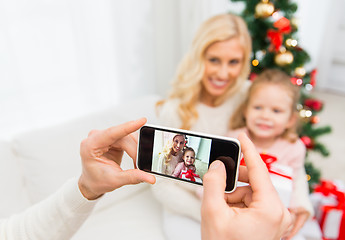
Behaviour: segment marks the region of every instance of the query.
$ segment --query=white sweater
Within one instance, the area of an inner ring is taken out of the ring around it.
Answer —
[[[199,116],[196,122],[190,130],[212,134],[217,135],[226,135],[229,129],[228,127],[230,119],[233,113],[239,105],[244,99],[246,95],[248,89],[250,85],[250,81],[246,81],[244,85],[241,90],[237,92],[227,99],[224,103],[219,106],[215,107],[211,107],[206,105],[202,103],[198,103],[196,107]],[[159,109],[158,118],[158,123],[163,126],[178,128],[182,127],[182,122],[177,112],[177,108],[180,102],[180,99],[171,99],[164,103],[164,105]]]
[[[155,196],[165,209],[169,210],[174,213],[192,218],[198,221],[202,220],[201,219],[200,211],[201,207],[201,200],[198,193],[201,189],[199,187],[186,183],[172,181],[163,179],[159,179],[156,184],[152,186],[152,190]],[[248,80],[241,90],[236,93],[219,106],[215,107],[211,107],[201,103],[196,106],[199,116],[197,122],[192,126],[191,130],[201,132],[217,135],[226,135],[228,131],[228,127],[231,116],[239,104],[243,101],[250,84]],[[158,114],[158,124],[169,127],[180,128],[182,123],[177,113],[177,107],[179,103],[179,99],[173,99],[166,102],[161,108]]]
[[[78,180],[77,179],[72,179],[65,183],[56,193],[45,200],[31,207],[21,214],[11,216],[9,219],[0,219],[0,239],[3,240],[55,240],[59,240],[70,239],[83,223],[90,214],[98,200],[92,201],[87,200],[81,193],[78,186]]]

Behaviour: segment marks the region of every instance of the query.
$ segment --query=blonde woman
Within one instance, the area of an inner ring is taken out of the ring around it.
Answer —
[[[168,175],[172,175],[178,163],[182,162],[182,152],[185,142],[185,136],[183,135],[178,134],[173,137],[172,142],[171,142],[167,144],[159,155],[158,172],[163,173]]]
[[[158,116],[160,123],[168,126],[186,129],[197,130],[214,134],[225,135],[228,129],[227,124],[233,111],[242,100],[242,96],[246,93],[248,86],[247,78],[249,73],[250,67],[249,62],[251,50],[251,40],[245,23],[240,17],[229,14],[223,14],[211,18],[202,24],[197,32],[189,52],[188,51],[178,68],[172,87],[171,92],[168,98],[158,103]]]
[[[209,133],[219,135],[225,135],[228,131],[228,122],[233,112],[244,97],[249,86],[247,79],[250,69],[251,39],[246,24],[240,17],[230,14],[221,14],[213,17],[205,21],[198,30],[189,50],[178,67],[171,91],[167,99],[160,101],[157,105],[158,118],[161,125]],[[201,199],[194,187],[167,181],[161,181],[152,188],[158,201],[162,204],[164,211],[164,231],[168,239],[200,239],[200,217]],[[188,225],[182,236],[176,230]]]

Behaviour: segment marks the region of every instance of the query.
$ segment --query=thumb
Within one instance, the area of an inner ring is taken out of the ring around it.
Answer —
[[[152,175],[148,173],[138,169],[132,169],[128,170],[123,170],[121,178],[123,181],[121,185],[124,186],[122,185],[136,184],[144,182],[151,184],[153,184],[156,182],[156,178]]]
[[[226,185],[226,172],[224,164],[221,161],[217,160],[213,162],[212,163],[209,168],[207,173],[204,175],[203,182],[204,190],[203,201],[205,205],[211,204],[215,206],[219,206],[218,203],[219,205],[222,201],[224,204],[224,193]]]

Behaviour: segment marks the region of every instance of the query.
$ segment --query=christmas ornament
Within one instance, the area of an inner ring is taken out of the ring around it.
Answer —
[[[287,47],[296,47],[298,43],[298,41],[294,39],[289,38],[289,39],[286,40],[285,43]]]
[[[255,10],[255,16],[259,18],[266,18],[272,15],[275,9],[273,3],[269,2],[269,0],[262,0],[261,2],[256,5]]]
[[[302,67],[297,67],[294,72],[294,74],[298,77],[303,78],[305,76],[306,72],[306,70]]]
[[[312,124],[316,124],[319,123],[320,120],[318,116],[312,116],[310,120],[310,121]]]
[[[283,17],[282,17],[275,22],[274,21],[273,27],[277,29],[269,29],[267,32],[267,37],[270,39],[271,43],[271,47],[269,48],[273,48],[277,53],[282,46],[283,40],[285,34],[289,34],[291,31],[290,21],[287,18]]]
[[[304,101],[304,105],[314,111],[320,111],[322,109],[323,105],[324,104],[320,101],[316,99],[307,99]]]
[[[299,19],[295,17],[294,16],[291,20],[291,24],[294,29],[298,29],[299,21]]]
[[[316,81],[316,77],[317,71],[315,68],[310,74],[310,84],[314,87],[315,87]]]
[[[299,111],[299,114],[301,118],[306,119],[303,121],[308,122],[309,122],[309,119],[312,115],[312,111],[310,110],[303,109]]]
[[[257,76],[257,74],[253,72],[252,72],[249,77],[249,80],[254,81]]]
[[[255,67],[259,65],[259,61],[257,59],[253,59],[255,60],[252,60],[252,65]]]
[[[291,77],[290,81],[291,79],[291,81],[294,85],[298,85],[299,86],[303,84],[303,80],[301,78]]]
[[[289,51],[285,51],[287,50],[283,51],[282,51],[275,55],[274,60],[276,64],[282,67],[288,65],[292,63],[294,59],[293,54]]]
[[[307,149],[312,149],[314,147],[314,143],[312,139],[310,137],[306,136],[303,136],[300,138],[305,145]]]
[[[311,91],[313,88],[314,87],[310,84],[307,84],[306,83],[305,88],[307,91]]]

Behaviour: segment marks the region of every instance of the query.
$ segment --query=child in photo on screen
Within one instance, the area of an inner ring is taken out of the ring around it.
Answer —
[[[201,182],[200,176],[194,172],[196,172],[196,168],[194,164],[195,160],[195,154],[196,156],[194,149],[190,147],[186,147],[183,152],[182,157],[183,162],[178,163],[172,175],[172,176],[182,178],[180,179],[185,179],[189,180],[193,182]]]

